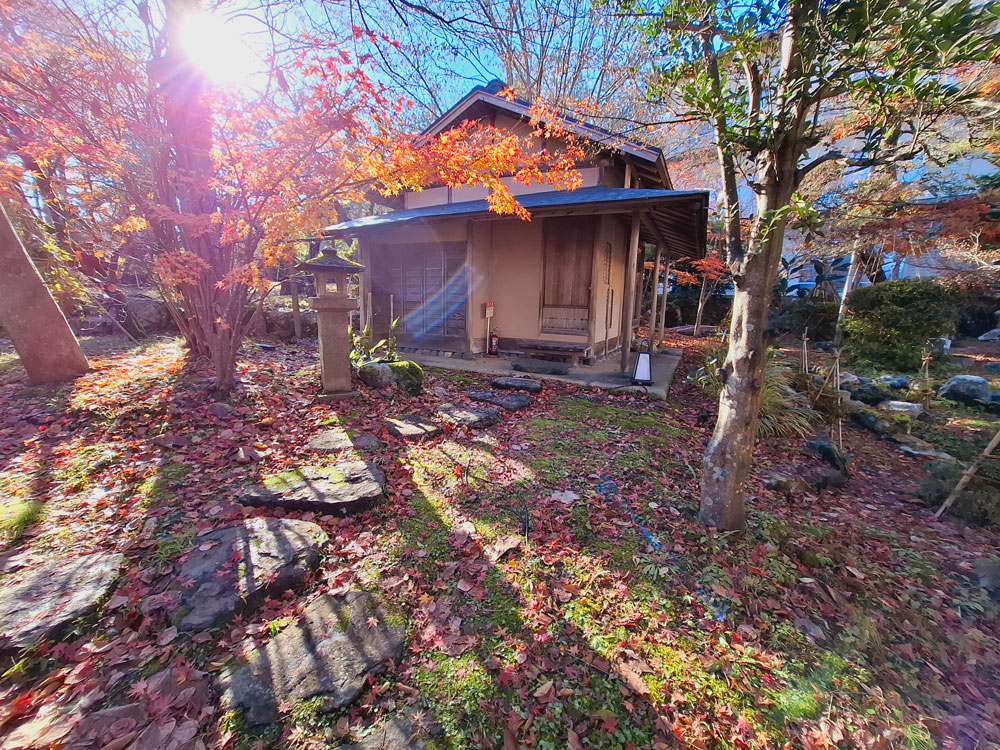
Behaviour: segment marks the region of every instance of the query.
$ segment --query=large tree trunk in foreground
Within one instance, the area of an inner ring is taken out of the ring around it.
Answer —
[[[4,207],[0,203],[0,320],[11,339],[32,383],[38,384],[64,381],[81,375],[89,369],[88,362],[62,311],[55,301],[17,234]]]

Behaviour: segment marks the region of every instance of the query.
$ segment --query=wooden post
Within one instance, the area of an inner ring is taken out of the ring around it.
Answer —
[[[300,301],[298,290],[298,281],[295,277],[289,280],[291,287],[291,297],[294,335],[296,340],[301,340],[303,336],[301,316]]]
[[[657,244],[656,249],[656,256],[654,264],[653,277],[652,296],[648,338],[648,349],[650,353],[654,353],[654,347],[656,340],[655,334],[657,325],[658,301],[659,292],[658,289],[661,264],[661,249]]]
[[[366,320],[363,321],[362,329],[369,327],[373,327],[372,295],[369,291],[366,296]]]
[[[998,431],[984,450],[972,463],[965,471],[950,494],[935,514],[934,518],[939,519],[943,514],[955,501],[965,487],[976,473],[982,461],[991,455],[993,451],[1000,443],[1000,431]]]
[[[622,313],[621,350],[621,372],[627,372],[629,368],[631,347],[633,335],[634,311],[635,305],[638,255],[640,228],[640,214],[638,210],[633,210],[632,216],[631,232],[626,266],[624,275],[625,285]]]
[[[668,297],[669,278],[672,267],[672,262],[668,259],[664,275],[664,288],[660,308],[660,312],[658,326],[658,340],[662,343],[665,333],[665,321]]]

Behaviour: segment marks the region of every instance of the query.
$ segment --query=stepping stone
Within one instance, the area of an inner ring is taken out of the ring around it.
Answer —
[[[382,447],[382,443],[376,436],[369,433],[357,432],[338,427],[320,432],[313,436],[306,444],[307,449],[319,452],[338,452],[344,450],[354,450],[363,451],[376,450]]]
[[[467,407],[451,403],[446,403],[437,408],[437,412],[443,420],[455,426],[476,429],[497,425],[501,419],[500,412],[494,408],[483,408]]]
[[[400,438],[409,439],[416,439],[435,436],[440,434],[442,430],[439,426],[425,418],[417,415],[401,415],[395,418],[387,418],[387,428],[390,434]]]
[[[512,368],[517,371],[532,373],[556,375],[569,375],[569,365],[565,363],[555,362],[545,360],[525,359],[517,360],[512,363]]]
[[[491,386],[496,389],[526,391],[524,392],[537,394],[542,391],[542,382],[528,378],[520,377],[498,377],[492,381]]]
[[[472,391],[467,394],[471,400],[484,403],[503,408],[509,411],[515,411],[530,407],[534,402],[534,398],[528,395],[517,393],[498,393],[491,391]]]
[[[120,553],[97,552],[76,557],[56,559],[31,568],[27,573],[5,576],[0,587],[0,653],[14,652],[48,638],[54,637],[75,620],[91,613],[103,597],[110,592],[121,569],[123,557]]]
[[[353,703],[367,686],[369,678],[386,672],[389,662],[401,658],[406,623],[390,624],[388,617],[369,593],[352,591],[342,598],[323,594],[305,609],[300,620],[284,629],[267,644],[247,665],[225,674],[220,680],[227,709],[240,709],[247,727],[276,723],[279,717],[278,707],[283,702],[295,702],[320,697],[324,698],[321,710],[331,712]]]
[[[342,746],[340,750],[425,750],[428,733],[416,725],[410,716],[402,713],[397,713],[388,717],[384,722],[358,742],[350,745]]]
[[[290,470],[264,480],[263,485],[252,488],[236,499],[243,505],[345,515],[366,512],[384,497],[385,478],[383,473],[371,463],[360,461],[348,461],[339,463],[331,467],[307,466]]]
[[[233,526],[215,530],[197,537],[193,544],[193,549],[176,572],[176,581],[181,591],[181,606],[186,612],[178,625],[183,631],[199,631],[224,625],[238,613],[252,610],[266,598],[301,586],[310,572],[318,568],[327,539],[325,532],[315,523],[294,519],[252,518]]]

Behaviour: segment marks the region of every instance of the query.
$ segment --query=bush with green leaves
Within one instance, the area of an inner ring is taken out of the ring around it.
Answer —
[[[757,433],[758,438],[775,437],[808,436],[812,431],[812,424],[822,418],[820,413],[808,406],[808,400],[791,387],[796,373],[792,368],[777,359],[778,353],[772,348],[768,353],[768,363],[765,373]],[[720,351],[706,357],[705,364],[697,370],[691,380],[717,400],[723,384],[722,371],[725,355]]]
[[[876,366],[899,371],[914,371],[919,370],[928,339],[950,334],[954,329],[959,299],[958,293],[939,281],[932,279],[905,279],[878,283],[855,290],[848,299],[848,313],[843,325],[847,337],[845,347],[848,356],[854,359],[869,362]]]
[[[396,349],[396,334],[399,324],[399,318],[395,318],[390,325],[390,333],[388,337],[373,343],[371,327],[367,326],[359,332],[355,332],[351,325],[348,329],[349,336],[351,343],[350,360],[355,369],[368,362],[383,362],[390,363],[398,361],[399,357]]]

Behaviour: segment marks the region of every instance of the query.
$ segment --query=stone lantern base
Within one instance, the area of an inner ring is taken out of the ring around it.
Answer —
[[[310,302],[318,317],[319,354],[321,370],[321,380],[323,392],[321,399],[325,401],[344,400],[359,397],[359,393],[352,389],[350,357],[350,342],[348,334],[349,313],[357,307],[356,301],[346,297],[334,296],[318,296],[310,298]]]

